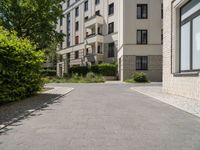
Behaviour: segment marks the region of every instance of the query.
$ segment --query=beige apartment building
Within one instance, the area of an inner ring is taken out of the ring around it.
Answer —
[[[148,78],[152,81],[162,81],[162,0],[66,0],[63,4],[64,18],[59,20],[57,27],[57,30],[65,34],[66,35],[57,52],[59,56],[57,67],[57,75],[62,76],[64,72],[66,74],[69,67],[76,65],[80,66],[85,65],[89,65],[103,63],[118,63],[119,69],[119,77],[121,80],[125,80],[131,77],[134,72],[141,71],[146,73]]]
[[[166,92],[175,94],[196,99],[200,99],[200,78],[199,74],[200,68],[200,0],[164,0],[164,34],[163,57],[164,61],[163,66],[163,87]]]

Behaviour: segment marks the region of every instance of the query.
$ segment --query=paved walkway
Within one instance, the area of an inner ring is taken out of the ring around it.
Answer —
[[[200,150],[200,119],[183,111],[152,98],[131,90],[132,85],[124,84],[55,84],[50,86],[59,86],[63,88],[74,87],[73,91],[51,104],[14,124],[7,127],[6,130],[2,131],[0,137],[0,150]]]
[[[178,108],[192,114],[197,116],[200,117],[200,101],[193,99],[188,98],[179,96],[177,95],[169,94],[163,91],[161,85],[151,86],[152,85],[148,86],[137,86],[130,88],[138,92],[154,98],[168,104]]]

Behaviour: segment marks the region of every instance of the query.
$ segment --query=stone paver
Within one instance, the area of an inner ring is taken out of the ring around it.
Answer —
[[[162,86],[161,85],[159,86],[136,86],[131,88],[136,91],[154,98],[159,100],[163,102],[171,105],[185,111],[197,116],[200,117],[200,101],[180,96],[167,93],[162,90]]]
[[[49,86],[58,86],[63,88],[68,87],[74,88],[74,90],[54,103],[50,104],[43,109],[34,113],[30,116],[10,126],[8,126],[6,130],[2,131],[0,138],[0,150],[63,150],[199,150],[200,146],[200,119],[183,111],[152,98],[131,90],[132,85],[126,84],[52,84]]]

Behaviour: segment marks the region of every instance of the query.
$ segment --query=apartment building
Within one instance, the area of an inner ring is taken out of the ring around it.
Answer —
[[[87,65],[98,64],[103,62],[110,63],[118,63],[119,69],[119,78],[124,81],[132,76],[134,72],[141,71],[146,73],[150,81],[162,81],[162,0],[87,0],[68,0],[63,4],[64,18],[59,20],[57,30],[66,34],[64,41],[60,44],[60,48],[57,52],[59,56],[57,67],[57,74],[60,76],[67,72],[68,68],[75,65]]]
[[[164,36],[163,57],[164,61],[163,66],[163,87],[166,92],[175,94],[196,99],[200,99],[200,78],[199,74],[200,66],[200,0],[165,0],[164,3]]]
[[[144,72],[147,76],[150,81],[162,81],[162,38],[163,40],[162,31],[162,0],[121,0],[119,6],[120,6],[119,10],[120,14],[119,35],[119,47],[118,51],[119,69],[119,73],[121,80],[125,80],[131,77],[134,72]]]
[[[57,75],[62,77],[63,73],[67,73],[68,68],[75,65],[77,66],[97,64],[104,62],[109,63],[117,63],[118,26],[119,22],[118,21],[119,16],[118,10],[119,0],[68,0],[63,4],[64,14],[64,18],[59,20],[57,30],[65,34],[64,42],[60,44],[60,48],[57,52],[59,56],[57,67]]]

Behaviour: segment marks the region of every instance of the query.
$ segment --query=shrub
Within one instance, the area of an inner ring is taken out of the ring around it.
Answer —
[[[41,70],[42,75],[47,76],[56,76],[56,70]]]
[[[75,74],[81,75],[84,76],[89,72],[89,68],[86,66],[74,66],[70,68],[69,71],[70,75]]]
[[[8,102],[22,99],[23,98],[32,94],[41,89],[43,83],[41,77],[40,71],[43,60],[44,54],[40,51],[35,51],[36,47],[31,44],[29,40],[25,39],[21,39],[16,36],[16,33],[13,32],[11,33],[5,30],[1,27],[0,28],[0,82],[0,103]]]
[[[90,71],[96,74],[100,74],[100,72],[99,65],[92,65],[90,69]]]
[[[117,74],[117,65],[113,64],[100,64],[99,66],[98,64],[100,74],[102,74],[104,76],[116,76]]]
[[[95,78],[96,77],[95,73],[91,72],[89,72],[88,74],[87,72],[86,78]]]
[[[134,72],[133,78],[135,82],[140,82],[140,83],[144,82],[148,82],[146,75],[142,72],[136,72],[135,74]]]

